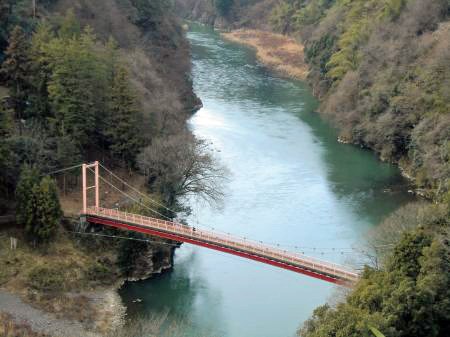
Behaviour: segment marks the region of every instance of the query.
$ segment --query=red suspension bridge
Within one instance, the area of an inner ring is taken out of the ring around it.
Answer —
[[[201,229],[176,222],[120,211],[116,209],[104,208],[100,206],[100,179],[135,202],[142,203],[106,180],[99,173],[100,166],[119,179],[116,175],[97,162],[82,165],[82,183],[83,208],[80,215],[87,222],[146,234],[158,237],[187,243],[211,249],[253,260],[292,271],[329,282],[342,285],[349,286],[358,280],[359,276],[355,271],[347,267],[317,259],[295,252],[290,252],[267,244],[222,233],[218,231]],[[91,188],[95,190],[94,206],[88,205],[88,192]],[[94,173],[94,182],[93,186],[87,186],[87,170]],[[150,208],[150,210],[164,217],[166,216]],[[132,187],[122,180],[127,186]],[[135,189],[138,193],[143,194]]]

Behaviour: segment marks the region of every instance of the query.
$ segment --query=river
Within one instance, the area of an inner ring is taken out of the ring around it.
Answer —
[[[193,202],[193,213],[189,220],[191,225],[200,227],[205,225],[241,236],[269,242],[327,260],[358,265],[362,258],[353,248],[362,246],[368,236],[368,231],[394,210],[413,198],[406,192],[407,184],[395,167],[377,160],[373,153],[350,145],[339,144],[336,140],[337,132],[315,112],[317,102],[306,85],[298,81],[282,79],[270,74],[256,61],[254,52],[248,48],[223,40],[217,32],[205,27],[193,25],[187,35],[192,45],[194,89],[205,105],[190,119],[190,126],[196,135],[211,142],[217,156],[230,172],[225,188],[226,197],[221,208]],[[295,273],[186,244],[176,252],[174,270],[152,280],[126,284],[120,292],[130,317],[168,313],[169,319],[181,322],[186,336],[261,337],[293,337],[299,325],[310,316],[314,308],[338,296],[340,292],[333,285]]]

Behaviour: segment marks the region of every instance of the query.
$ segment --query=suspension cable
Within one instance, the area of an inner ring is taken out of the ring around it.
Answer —
[[[106,183],[122,194],[127,197],[131,200],[147,209],[148,210],[172,222],[172,219],[161,213],[146,205],[140,201],[134,198],[128,194],[117,187],[113,184],[109,182],[104,178],[100,175],[99,174],[99,178]],[[90,168],[88,168],[91,172],[95,173],[95,171]]]
[[[103,176],[99,175],[99,178],[113,188],[134,202],[142,206],[148,210],[163,217],[173,223],[173,220],[165,215],[161,213],[146,205],[140,201],[134,198],[127,193],[123,191],[112,183],[106,180]],[[327,254],[339,253],[344,254],[352,254],[352,248],[346,248],[350,252],[343,252],[344,249],[337,249],[329,248],[334,251],[330,252],[323,251],[328,248],[322,249],[318,248],[317,247],[317,251],[316,251],[316,247],[302,247],[298,245],[290,247],[295,247],[296,249],[303,250],[311,250],[318,252],[316,253]],[[266,244],[273,246],[282,246],[287,247],[288,245],[276,243],[260,241],[258,240],[254,240]],[[214,228],[214,227],[203,225],[199,225],[202,227],[206,227],[214,230],[217,232],[221,232],[225,234],[229,235],[231,234]],[[235,237],[247,240],[247,237],[242,237],[235,235]],[[96,173],[92,168],[88,168],[91,172]]]
[[[82,166],[84,164],[80,164],[76,165],[69,167],[53,171],[51,171],[47,173],[41,174],[45,176],[46,175],[51,175],[62,172],[72,170],[76,168],[78,168]]]
[[[354,251],[358,251],[356,248],[343,248],[313,247],[309,247],[292,244],[269,242],[258,240],[253,240],[258,242],[275,246],[288,247],[303,251],[310,251],[322,254],[354,254]],[[153,199],[128,183],[123,179],[100,163],[98,164],[108,173],[130,189],[149,201],[175,214],[176,214],[176,211]],[[142,206],[153,213],[159,215],[173,223],[173,219],[161,213],[138,200],[133,197],[105,179],[103,176],[99,175],[100,179],[119,192],[134,202]],[[99,234],[76,232],[69,232],[71,233],[83,235],[91,235],[109,237],[115,237],[121,239],[126,239],[164,244],[156,241],[115,236],[110,236]],[[79,164],[73,166],[52,171],[44,174],[45,175],[52,175],[63,172],[72,170],[80,167],[84,164]],[[217,232],[221,232],[225,234],[230,235],[229,233],[204,224],[196,224],[213,230]],[[386,248],[394,244],[387,244],[375,247],[375,249],[380,248]],[[236,236],[236,237],[246,240],[248,239],[246,237]],[[92,168],[88,168],[92,173],[96,173]],[[177,246],[178,245],[168,244],[169,245]],[[361,253],[365,253],[365,251],[360,251]]]
[[[310,251],[322,254],[353,254],[358,253],[358,250],[354,248],[320,247],[308,247],[299,245],[273,242],[268,242],[260,240],[251,240],[255,241],[273,246],[277,246],[294,248],[301,251]],[[144,198],[165,209],[175,214],[177,213],[172,209],[153,199],[128,183],[123,179],[100,163],[99,164],[106,172],[110,174],[123,184],[133,191],[137,193]],[[100,179],[134,202],[142,206],[148,210],[172,222],[173,222],[173,219],[157,211],[126,193],[113,184],[107,181],[103,176],[99,175]],[[196,224],[213,230],[217,232],[221,232],[230,236],[231,234],[222,230],[203,224]],[[246,240],[248,238],[234,235],[236,237]],[[87,168],[92,172],[94,172],[91,168]],[[360,251],[360,253],[367,253],[364,251]],[[386,247],[390,245],[382,245]]]
[[[175,244],[164,242],[153,240],[134,238],[120,236],[110,235],[95,233],[89,233],[72,231],[68,231],[66,230],[65,232],[73,234],[82,235],[88,235],[102,237],[110,238],[114,238],[128,240],[139,241],[143,242],[152,243],[177,247],[180,245],[176,244]]]
[[[140,195],[159,206],[175,214],[177,213],[163,204],[151,198],[146,194],[140,191],[136,188],[127,183],[127,182],[114,173],[110,170],[108,169],[100,163],[99,164],[100,166],[109,173],[122,183],[132,190],[136,192]]]

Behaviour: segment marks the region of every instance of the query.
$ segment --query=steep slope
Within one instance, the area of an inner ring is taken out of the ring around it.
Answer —
[[[229,7],[221,22],[228,28],[238,28],[247,27],[272,30],[296,37],[305,45],[305,58],[310,67],[308,79],[315,93],[321,101],[320,111],[332,118],[341,131],[341,140],[361,145],[377,152],[383,160],[398,163],[407,175],[414,179],[421,192],[431,197],[443,198],[449,192],[450,160],[450,29],[450,3],[446,0],[389,0],[385,1],[339,0],[273,0],[239,1],[226,1]],[[203,16],[197,9],[207,7],[219,17],[219,12],[211,0],[179,0],[185,10],[196,9],[186,16],[196,18]]]
[[[111,320],[122,323],[121,314],[111,307],[105,310],[95,304],[108,302],[102,293],[90,298],[72,292],[82,292],[108,286],[111,294],[123,279],[142,279],[171,267],[175,244],[164,244],[146,241],[144,237],[122,232],[102,232],[109,237],[86,236],[84,232],[101,232],[102,228],[85,228],[76,221],[68,219],[70,214],[78,214],[81,200],[78,163],[100,159],[118,175],[173,210],[175,204],[167,204],[168,197],[150,186],[149,179],[140,173],[136,158],[140,152],[154,143],[166,145],[182,137],[184,146],[196,147],[195,139],[186,127],[186,121],[200,103],[193,92],[190,77],[190,59],[189,46],[179,22],[165,1],[145,0],[38,0],[35,14],[30,0],[0,0],[0,214],[17,214],[17,223],[0,227],[0,286],[23,296],[25,300],[42,309],[75,320],[79,320],[89,330],[107,331],[115,327]],[[38,206],[59,209],[58,196],[54,193],[51,203],[41,202],[48,193],[36,192],[42,176],[68,166],[76,169],[52,176],[60,188],[60,200],[67,217],[62,220],[60,210],[51,224],[45,244],[36,246],[37,228],[47,220],[37,221]],[[156,216],[154,211],[150,214],[148,208],[132,205],[113,189],[103,185],[101,192],[102,203],[107,207],[120,207],[133,212]],[[26,171],[35,173],[36,180],[18,193],[17,186]],[[176,166],[173,161],[156,173],[170,175],[163,183],[175,185],[183,177],[167,174],[167,166]],[[17,250],[10,252],[9,237],[15,237],[19,243]],[[108,312],[105,324],[99,327],[101,312]],[[32,207],[20,207],[21,201],[33,199]],[[175,216],[166,209],[157,209],[167,217]],[[169,147],[164,156],[180,151]],[[176,202],[172,190],[167,188],[171,201]],[[5,304],[0,309],[8,311]]]
[[[173,13],[163,1],[131,0],[101,0],[97,1],[81,0],[74,1],[64,0],[59,0],[51,9],[53,13],[64,14],[68,8],[73,8],[82,25],[90,25],[103,41],[107,41],[110,36],[114,37],[122,49],[122,54],[127,60],[131,68],[133,82],[139,93],[142,109],[150,114],[153,122],[152,131],[160,132],[163,127],[162,123],[167,118],[173,118],[176,114],[184,115],[178,120],[173,120],[174,124],[173,131],[165,130],[165,132],[175,132],[183,124],[188,112],[192,111],[199,103],[192,90],[192,84],[190,80],[190,59],[189,46],[181,27]],[[164,116],[172,113],[170,117]]]

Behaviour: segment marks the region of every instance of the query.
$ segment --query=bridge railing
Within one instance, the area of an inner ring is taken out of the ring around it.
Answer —
[[[212,231],[196,228],[175,222],[168,221],[112,209],[97,207],[89,207],[86,213],[92,215],[109,218],[164,231],[174,234],[181,235],[191,239],[210,242],[219,246],[223,246],[253,254],[259,255],[286,263],[333,275],[348,280],[355,281],[359,278],[358,274],[341,265],[309,257],[299,253],[294,252],[290,252],[252,240],[232,236],[228,234],[218,234]]]

